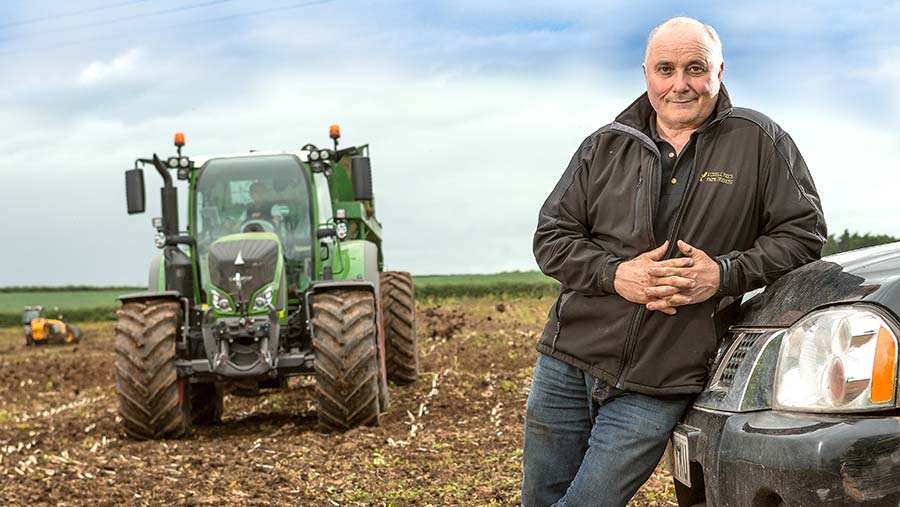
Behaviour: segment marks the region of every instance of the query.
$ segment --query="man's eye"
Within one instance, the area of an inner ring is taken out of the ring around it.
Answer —
[[[700,66],[691,66],[688,68],[688,72],[692,74],[701,74],[705,72],[704,68]]]
[[[669,74],[672,72],[672,68],[670,67],[659,67],[658,70],[659,73],[664,74]]]

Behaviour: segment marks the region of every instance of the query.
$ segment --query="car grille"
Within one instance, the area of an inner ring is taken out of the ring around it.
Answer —
[[[719,368],[711,387],[715,389],[726,389],[731,387],[736,373],[740,365],[747,355],[763,334],[762,332],[743,331],[740,332],[725,356],[722,363]]]

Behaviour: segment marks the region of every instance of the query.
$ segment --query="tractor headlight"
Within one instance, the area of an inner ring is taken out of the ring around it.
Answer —
[[[348,225],[346,221],[337,221],[335,228],[336,234],[338,238],[342,240],[346,238],[348,234]]]
[[[188,168],[190,164],[190,161],[188,157],[181,157],[179,160],[179,166],[182,168]]]
[[[179,157],[169,157],[167,161],[167,165],[168,167],[173,169],[178,167],[179,165]]]
[[[308,156],[310,160],[317,161],[315,160],[319,160],[320,156],[319,152],[315,151],[311,151]]]
[[[875,311],[859,307],[842,306],[830,308],[812,313],[796,323],[785,332],[776,369],[773,406],[777,409],[792,411],[821,412],[848,412],[876,410],[894,407],[897,359],[897,339],[886,319]]]
[[[234,311],[230,301],[226,295],[215,289],[211,289],[212,299],[212,303],[215,308],[220,311],[225,312],[229,312]]]
[[[319,153],[320,158],[323,160],[327,160],[330,158],[330,154],[328,150],[321,150]]]
[[[254,299],[254,305],[253,310],[264,310],[268,308],[272,303],[274,292],[274,286],[270,285]]]

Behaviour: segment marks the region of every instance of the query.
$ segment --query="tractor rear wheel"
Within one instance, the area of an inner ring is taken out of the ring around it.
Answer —
[[[387,372],[389,379],[399,384],[413,383],[418,377],[419,371],[414,288],[412,278],[408,272],[381,272],[380,289],[382,302]]]
[[[211,382],[207,383],[199,383],[191,384],[190,396],[192,423],[200,425],[203,424],[217,424],[221,422],[224,409],[224,386],[222,382]]]
[[[335,290],[312,295],[313,348],[315,353],[316,393],[319,423],[324,429],[342,431],[361,425],[380,425],[379,394],[379,371],[375,314],[375,301],[371,292],[356,290]]]
[[[140,302],[127,302],[118,310],[114,344],[115,352],[116,387],[119,395],[119,414],[122,418],[125,431],[128,436],[140,440],[183,437],[190,432],[190,384],[187,378],[179,379],[175,367],[177,338],[182,319],[181,304],[170,300],[148,300]]]

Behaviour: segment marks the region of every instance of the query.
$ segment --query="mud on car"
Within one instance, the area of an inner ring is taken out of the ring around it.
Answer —
[[[898,337],[900,333],[900,242],[830,256],[791,272],[768,287],[745,295],[741,303],[729,307],[739,313],[724,337],[712,365],[708,384],[673,433],[673,472],[680,506],[780,506],[837,505],[900,506],[900,409],[898,403]]]

